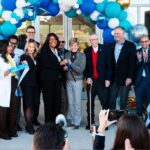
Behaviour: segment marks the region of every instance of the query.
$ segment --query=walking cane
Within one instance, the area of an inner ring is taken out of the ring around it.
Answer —
[[[92,86],[93,82],[90,83],[89,96],[89,103],[90,115],[89,113],[90,117],[90,134],[92,131],[92,111],[91,104],[91,100]]]

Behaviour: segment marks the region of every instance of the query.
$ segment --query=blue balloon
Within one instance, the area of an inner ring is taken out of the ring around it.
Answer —
[[[2,35],[0,35],[0,40],[5,40],[5,37]]]
[[[103,29],[109,28],[108,27],[108,21],[106,19],[101,21],[98,20],[96,23],[98,27],[98,28]]]
[[[79,4],[79,5],[83,3],[83,0],[77,0],[77,4]]]
[[[17,30],[16,25],[10,23],[10,22],[7,21],[5,22],[1,25],[1,33],[5,36],[9,36],[15,34]]]
[[[41,5],[40,3],[41,7],[46,8],[49,4],[49,0],[42,0]]]
[[[103,33],[104,44],[108,45],[109,44],[113,42],[114,42],[114,36],[112,34],[113,29],[108,28],[104,30]]]
[[[87,15],[91,14],[95,9],[96,8],[96,4],[92,1],[94,0],[83,0],[83,2],[80,6],[80,8],[83,14],[84,13]]]
[[[22,23],[22,21],[19,21],[16,25],[17,28],[21,27]]]
[[[132,26],[131,23],[127,20],[123,20],[125,21],[120,22],[119,26],[123,27],[124,28],[127,33],[128,31]]]
[[[121,11],[121,7],[119,3],[110,1],[111,2],[107,2],[105,8],[105,13],[108,18],[112,18],[117,17],[119,16]]]
[[[58,0],[53,0],[54,3],[58,3]]]
[[[108,0],[104,0],[103,2],[99,3],[96,4],[96,10],[101,13],[104,12],[105,6],[105,5]]]
[[[127,12],[125,10],[121,10],[120,14],[118,18],[120,21],[126,20],[127,16]]]
[[[51,16],[55,16],[59,13],[60,9],[58,4],[53,2],[50,2],[48,6],[47,10]]]
[[[67,12],[65,12],[65,14],[66,16],[71,18],[76,16],[77,14],[76,15],[76,10],[72,8]]]
[[[30,0],[28,1],[32,4],[38,4],[39,0]]]
[[[4,9],[7,10],[13,11],[16,7],[16,0],[10,0],[12,1],[8,0],[1,0],[1,4]]]

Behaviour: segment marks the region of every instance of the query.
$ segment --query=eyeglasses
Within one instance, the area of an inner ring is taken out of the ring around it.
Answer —
[[[150,41],[141,41],[141,43],[148,43]]]
[[[34,34],[36,32],[26,32],[30,34]]]
[[[9,46],[16,45],[17,45],[17,43],[9,42]]]
[[[61,43],[65,43],[65,41],[58,41]]]
[[[90,41],[95,41],[99,39],[96,38],[94,39],[90,39]]]

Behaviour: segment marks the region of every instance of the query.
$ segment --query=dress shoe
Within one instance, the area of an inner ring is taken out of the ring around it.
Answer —
[[[34,134],[35,131],[33,126],[31,124],[30,126],[26,126],[26,133],[33,134]]]
[[[77,129],[76,130],[80,128],[80,127],[75,125],[73,128],[73,129]]]
[[[8,136],[9,137],[4,137],[1,139],[7,140],[11,140],[12,138]]]
[[[17,126],[17,131],[22,131],[22,129],[18,123]]]
[[[16,132],[15,134],[11,134],[11,137],[18,137],[18,134]]]
[[[86,130],[90,130],[90,125],[88,124],[85,128]]]
[[[41,126],[41,123],[39,121],[35,120],[34,119],[33,124],[36,126]]]

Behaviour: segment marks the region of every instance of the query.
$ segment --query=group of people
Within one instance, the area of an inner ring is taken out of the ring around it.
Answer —
[[[3,122],[0,122],[0,138],[7,139],[11,139],[11,137],[17,137],[17,129],[22,130],[19,126],[20,112],[20,99],[23,98],[23,108],[26,125],[26,132],[33,134],[35,130],[33,125],[41,126],[38,120],[40,100],[40,94],[42,93],[44,104],[45,123],[54,122],[57,115],[61,113],[65,114],[69,123],[69,126],[75,129],[79,129],[82,116],[81,98],[82,92],[82,82],[85,76],[87,84],[87,94],[88,98],[87,105],[88,123],[85,129],[90,129],[90,124],[95,123],[94,116],[94,100],[96,95],[98,95],[103,109],[116,109],[116,99],[119,94],[120,98],[120,109],[127,109],[128,95],[131,85],[134,84],[135,86],[137,113],[141,118],[143,114],[142,107],[143,100],[146,96],[147,106],[150,102],[150,99],[148,90],[150,86],[149,67],[150,56],[149,43],[149,39],[147,35],[143,35],[140,40],[142,48],[136,52],[136,48],[135,44],[125,39],[125,30],[121,27],[115,27],[114,32],[115,42],[108,46],[98,43],[99,40],[97,34],[91,34],[89,38],[91,46],[85,49],[84,53],[81,52],[79,48],[79,41],[76,37],[69,40],[69,50],[64,48],[65,42],[63,36],[59,37],[54,33],[49,33],[46,38],[45,42],[41,44],[35,41],[35,28],[29,25],[26,29],[26,38],[18,43],[18,37],[15,35],[10,36],[7,41],[0,41],[0,79],[2,92],[0,94],[0,119],[3,119]],[[21,64],[25,64],[29,66],[23,70],[15,72],[11,72],[11,69]],[[16,96],[16,88],[19,92]]]
[[[143,121],[138,115],[134,114],[125,114],[119,119],[118,124],[118,126],[116,131],[114,143],[112,147],[113,150],[118,149],[132,150],[141,149],[150,149],[150,138],[148,130],[145,125]],[[62,128],[59,124],[51,123],[46,123],[38,128],[35,132],[34,136],[33,137],[32,150],[41,150],[45,149],[49,150],[53,149],[66,150],[70,150],[71,146],[68,139],[69,139],[68,135],[66,130]],[[93,133],[93,150],[101,150],[106,148],[105,145],[105,129],[113,123],[117,121],[113,120],[115,121],[109,121],[108,118],[109,113],[109,109],[107,110],[101,110],[99,114],[99,121],[100,123],[98,128],[96,132]]]

